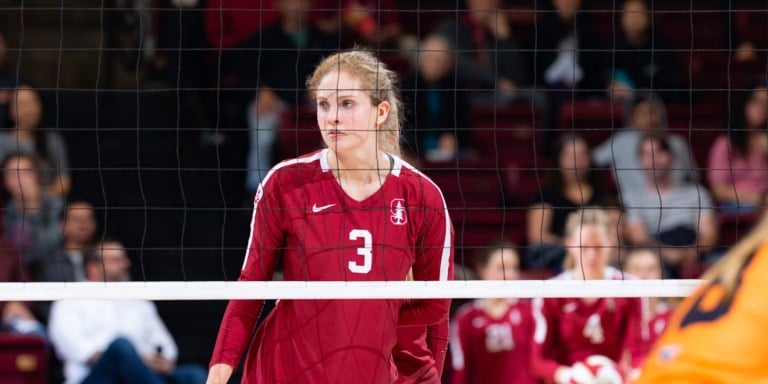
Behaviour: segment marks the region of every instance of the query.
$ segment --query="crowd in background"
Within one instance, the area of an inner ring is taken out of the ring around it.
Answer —
[[[706,73],[712,77],[734,78],[726,98],[698,92],[691,71],[694,60],[677,37],[655,23],[660,17],[645,0],[621,1],[613,22],[595,23],[598,6],[586,0],[554,0],[536,9],[494,0],[466,0],[461,11],[418,10],[431,17],[421,25],[419,13],[392,0],[211,0],[198,4],[197,44],[211,49],[189,51],[199,61],[181,69],[180,60],[190,61],[171,50],[184,38],[174,24],[174,13],[155,9],[153,39],[159,50],[145,57],[144,80],[148,87],[166,85],[228,92],[192,92],[181,101],[181,125],[194,118],[199,130],[199,153],[204,157],[206,148],[217,148],[217,165],[242,171],[233,174],[235,188],[223,188],[224,200],[241,204],[252,196],[263,177],[275,162],[321,146],[312,121],[304,82],[320,58],[337,50],[358,46],[371,48],[400,73],[406,113],[401,155],[428,174],[434,168],[473,166],[496,162],[499,172],[506,172],[515,151],[504,142],[495,143],[496,153],[487,153],[477,112],[491,108],[496,126],[519,125],[530,127],[542,177],[523,181],[538,184],[535,193],[515,194],[529,187],[508,183],[501,187],[517,197],[513,202],[524,216],[503,249],[514,253],[515,264],[549,277],[575,270],[566,218],[585,207],[602,207],[605,214],[605,268],[610,264],[644,278],[694,278],[723,253],[722,219],[736,217],[748,222],[761,214],[768,197],[768,83],[759,64],[765,60],[763,42],[749,34],[749,25],[735,23],[726,43],[728,68],[759,68],[732,73]],[[105,240],[106,231],[100,230],[93,203],[74,197],[67,138],[42,122],[47,108],[35,84],[7,60],[5,38],[0,32],[0,154],[3,176],[3,211],[0,264],[1,281],[84,281],[105,279],[88,269],[88,251]],[[700,133],[691,125],[688,137],[671,132],[669,111],[701,104],[720,109],[722,117],[707,148],[694,147],[691,137]],[[38,334],[46,338],[51,304],[2,303],[2,328],[13,332]],[[564,125],[566,106],[595,102],[619,116],[610,129],[600,134]],[[484,269],[493,261],[484,244],[478,253],[469,248],[465,271],[476,268],[481,279],[499,278]],[[523,105],[535,112],[524,121],[504,121],[506,111]],[[556,374],[542,359],[537,367],[539,377]],[[652,264],[652,259],[662,262],[647,275],[638,264]],[[487,202],[491,208],[507,209],[510,201]],[[472,356],[464,356],[465,361],[453,364],[459,375]],[[488,196],[461,195],[461,200],[484,201]],[[177,353],[163,349],[167,359],[174,359]],[[454,219],[456,227],[473,224]],[[151,366],[170,374],[166,366]],[[667,306],[654,301],[651,309]],[[469,316],[469,307],[459,313]]]

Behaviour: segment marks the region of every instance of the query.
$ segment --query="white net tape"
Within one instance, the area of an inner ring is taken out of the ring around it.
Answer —
[[[535,297],[685,297],[701,284],[701,280],[608,280],[574,281],[556,280],[474,281],[425,282],[403,281],[386,282],[382,281],[368,282],[225,282],[221,281],[199,282],[125,282],[49,283],[0,283],[0,301],[18,300],[25,301],[43,301],[69,299],[152,300],[217,300],[240,299],[366,299],[399,298],[421,299],[432,298],[483,298],[506,297],[530,298]]]

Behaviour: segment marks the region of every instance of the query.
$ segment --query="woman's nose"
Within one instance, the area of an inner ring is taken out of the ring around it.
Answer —
[[[336,107],[331,107],[327,110],[326,115],[326,120],[330,123],[336,124],[339,120],[338,115],[338,108]]]

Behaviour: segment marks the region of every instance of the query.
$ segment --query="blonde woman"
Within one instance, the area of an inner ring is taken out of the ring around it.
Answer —
[[[401,108],[396,76],[369,51],[353,50],[330,55],[321,62],[306,83],[317,108],[317,123],[327,148],[277,165],[264,178],[255,197],[250,239],[240,279],[248,281],[270,280],[278,262],[282,261],[285,281],[403,281],[412,267],[414,280],[448,280],[453,274],[453,229],[441,191],[433,182],[397,156]],[[281,300],[258,329],[244,361],[244,383],[393,383],[397,374],[391,358],[399,326],[423,326],[444,322],[448,315],[450,300]],[[232,300],[225,312],[211,361],[208,383],[226,383],[247,346],[263,305],[262,301]],[[432,346],[435,350],[445,350],[444,346]]]
[[[639,366],[647,348],[642,312],[643,304],[639,298],[551,298],[533,300],[533,306],[536,329],[534,336],[532,363],[534,374],[539,378],[548,382],[569,383],[572,375],[571,366],[593,355],[603,355],[621,365],[625,375],[629,375],[634,367]],[[608,265],[609,241],[608,219],[602,209],[595,207],[588,207],[572,213],[567,217],[564,242],[566,250],[565,271],[553,279],[562,280],[600,280],[607,279],[620,280],[626,278],[622,272]]]

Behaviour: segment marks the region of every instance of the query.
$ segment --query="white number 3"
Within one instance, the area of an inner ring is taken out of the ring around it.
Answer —
[[[354,229],[349,234],[349,240],[356,240],[362,238],[364,241],[363,247],[357,247],[357,254],[363,257],[363,263],[359,264],[355,261],[349,261],[348,266],[349,270],[354,273],[364,274],[371,272],[372,262],[372,235],[368,230],[358,229]]]

